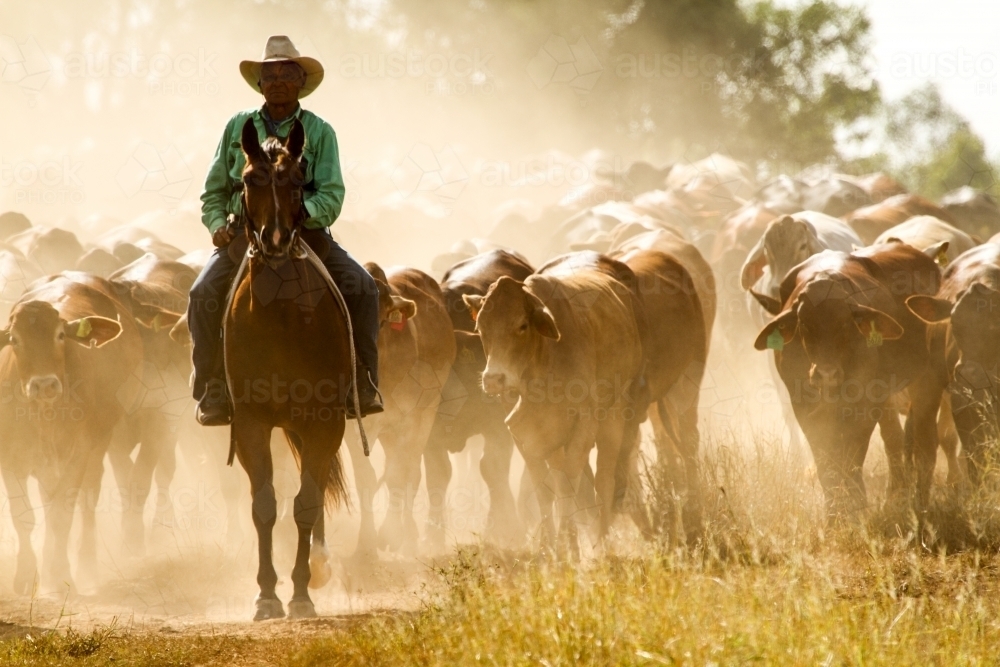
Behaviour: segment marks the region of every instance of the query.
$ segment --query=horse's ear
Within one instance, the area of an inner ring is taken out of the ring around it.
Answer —
[[[297,159],[301,158],[305,142],[305,132],[302,124],[299,119],[295,119],[286,141],[286,148],[289,152],[291,156]]]
[[[247,157],[249,162],[254,162],[262,160],[263,156],[256,128],[252,118],[248,118],[242,129],[241,140],[241,145],[243,150]]]

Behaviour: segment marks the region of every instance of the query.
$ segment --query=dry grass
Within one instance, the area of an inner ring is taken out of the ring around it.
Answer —
[[[302,634],[295,623],[264,624],[271,630],[243,636],[174,636],[101,629],[89,634],[66,633],[34,634],[0,643],[0,665],[89,664],[148,665],[278,664],[299,667],[322,665],[540,664],[544,665],[607,664],[997,664],[1000,659],[1000,578],[997,554],[1000,537],[1000,496],[993,483],[963,503],[956,503],[945,490],[938,491],[923,539],[917,539],[916,518],[904,510],[879,508],[836,525],[827,524],[817,484],[796,463],[763,438],[738,448],[735,437],[706,445],[706,535],[696,548],[637,543],[625,521],[618,525],[620,535],[605,552],[576,565],[545,560],[531,552],[513,553],[469,546],[434,566],[442,586],[427,588],[420,611],[367,616]],[[879,507],[884,480],[877,466],[868,479],[873,506]]]

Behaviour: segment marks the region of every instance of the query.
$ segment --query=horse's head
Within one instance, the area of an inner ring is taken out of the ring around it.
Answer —
[[[261,144],[258,139],[257,131],[252,119],[248,119],[242,130],[241,144],[246,157],[246,164],[242,173],[245,214],[248,229],[252,234],[251,243],[269,264],[287,259],[304,218],[302,198],[304,176],[301,161],[305,140],[303,125],[296,119],[286,139],[282,142],[270,136]]]

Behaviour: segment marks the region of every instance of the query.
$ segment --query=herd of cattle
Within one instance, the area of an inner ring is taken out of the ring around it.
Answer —
[[[686,539],[699,539],[701,524],[698,397],[711,348],[738,359],[752,350],[773,350],[773,369],[787,390],[790,419],[808,440],[831,514],[865,505],[862,467],[877,424],[890,464],[890,495],[926,510],[939,443],[948,454],[950,478],[978,482],[996,434],[996,385],[1000,346],[1000,207],[990,196],[964,187],[934,204],[882,174],[854,177],[819,171],[757,183],[747,166],[717,155],[697,163],[663,170],[635,162],[627,174],[596,181],[531,218],[515,211],[502,216],[488,239],[462,241],[429,264],[430,271],[365,265],[379,286],[381,388],[387,410],[365,422],[385,451],[385,471],[378,477],[352,426],[347,431],[361,520],[357,554],[370,559],[380,548],[415,552],[420,538],[413,509],[423,470],[430,509],[424,538],[440,549],[449,530],[445,499],[452,474],[451,457],[476,435],[485,442],[480,470],[490,493],[487,536],[505,544],[521,543],[531,533],[546,547],[576,550],[578,516],[590,513],[604,537],[615,512],[628,512],[647,536],[666,518],[649,517],[638,482],[639,426],[649,420],[659,460],[672,472]],[[78,580],[96,577],[95,504],[106,454],[119,486],[133,495],[121,518],[125,540],[140,553],[144,539],[143,510],[154,478],[161,489],[171,483],[179,437],[193,422],[186,313],[190,288],[209,250],[186,253],[139,227],[122,225],[84,244],[68,230],[37,227],[18,213],[0,215],[0,339],[0,470],[19,543],[14,588],[29,593],[35,581],[70,582],[69,535],[75,512],[83,518]],[[45,568],[40,576],[30,537],[36,521],[26,481],[35,476],[44,501],[46,532]],[[525,461],[526,477],[517,501],[508,480],[515,446]],[[376,531],[372,499],[383,484],[391,497],[382,526]]]

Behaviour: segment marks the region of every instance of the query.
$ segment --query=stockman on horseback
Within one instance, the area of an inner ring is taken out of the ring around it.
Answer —
[[[270,36],[261,61],[241,61],[240,72],[250,86],[264,95],[263,107],[239,112],[229,120],[207,174],[203,197],[202,216],[216,249],[191,289],[188,322],[193,344],[194,396],[199,402],[196,417],[205,426],[230,424],[233,413],[226,388],[221,331],[227,297],[237,266],[226,249],[235,236],[234,225],[226,222],[239,220],[242,212],[242,172],[246,162],[240,140],[245,122],[252,118],[260,140],[270,136],[285,139],[297,118],[305,129],[306,141],[303,156],[305,178],[302,201],[303,235],[313,247],[329,248],[322,262],[342,293],[351,317],[358,365],[358,390],[362,416],[383,411],[377,388],[378,293],[375,281],[355,259],[334,241],[328,229],[341,214],[345,191],[336,136],[330,125],[313,113],[302,109],[298,100],[314,91],[323,80],[324,70],[318,60],[302,56],[286,36]],[[356,417],[350,398],[346,405],[348,417]]]

